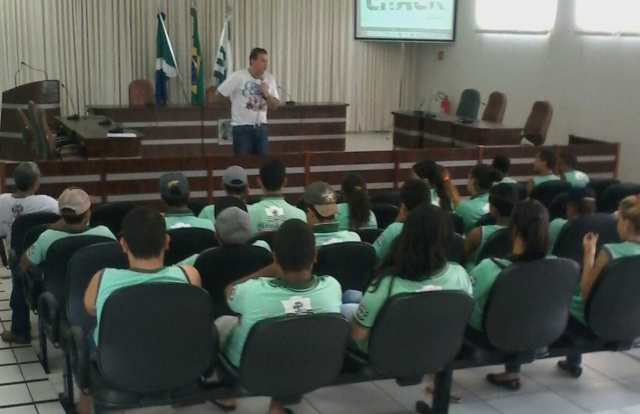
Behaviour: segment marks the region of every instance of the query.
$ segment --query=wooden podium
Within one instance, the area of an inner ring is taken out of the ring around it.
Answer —
[[[45,80],[21,85],[3,92],[2,97],[2,109],[0,115],[0,158],[6,160],[26,161],[37,160],[36,154],[27,147],[22,139],[22,133],[18,119],[18,109],[28,109],[28,101],[33,101],[45,110],[47,121],[51,126],[56,123],[55,117],[60,115],[60,82],[56,80]]]

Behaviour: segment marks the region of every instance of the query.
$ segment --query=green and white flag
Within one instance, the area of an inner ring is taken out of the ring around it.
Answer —
[[[214,79],[214,84],[217,86],[223,82],[232,71],[231,45],[230,44],[230,25],[228,17],[225,21],[220,41],[213,75]]]

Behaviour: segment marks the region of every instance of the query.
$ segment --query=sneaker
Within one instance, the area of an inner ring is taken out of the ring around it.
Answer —
[[[12,331],[8,330],[4,331],[0,334],[0,339],[6,343],[22,344],[23,345],[30,344],[31,342],[29,338],[19,336],[15,335]]]
[[[573,378],[579,378],[582,374],[583,370],[581,366],[579,365],[574,365],[569,363],[565,360],[559,360],[557,366],[562,370],[569,373]]]

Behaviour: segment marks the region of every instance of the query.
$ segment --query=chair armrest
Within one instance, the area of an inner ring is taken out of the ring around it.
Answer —
[[[54,337],[50,338],[53,343],[58,343],[59,339],[58,337],[60,330],[60,305],[54,295],[50,292],[44,292],[39,296],[38,303],[39,317],[43,319],[43,323],[50,325]]]
[[[76,383],[80,389],[87,389],[89,386],[89,376],[90,358],[88,353],[86,335],[82,329],[76,326],[69,328],[68,336],[66,340],[68,347],[69,356],[73,373],[76,379]]]

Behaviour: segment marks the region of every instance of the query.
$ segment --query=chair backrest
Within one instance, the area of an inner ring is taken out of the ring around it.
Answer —
[[[464,221],[462,217],[458,214],[453,212],[449,212],[450,217],[452,221],[454,232],[457,234],[464,235]]]
[[[396,191],[397,192],[384,192],[372,194],[370,197],[370,202],[373,204],[386,204],[393,205],[399,208],[401,204],[400,193]]]
[[[211,204],[212,203],[209,203],[207,199],[190,199],[187,206],[193,213],[196,217],[201,213],[203,209]]]
[[[462,92],[460,99],[460,102],[457,108],[456,116],[466,119],[477,119],[480,105],[481,101],[481,96],[479,91],[474,89],[467,89]]]
[[[519,183],[515,184],[517,192],[518,192],[518,197],[520,201],[527,199],[528,195],[527,196],[527,191],[526,184],[522,183]]]
[[[618,242],[620,241],[616,226],[617,224],[616,219],[610,214],[599,213],[593,215],[585,216],[569,221],[562,229],[558,235],[552,252],[555,256],[567,258],[575,260],[581,267],[584,259],[583,242],[584,236],[590,232],[599,234],[597,248],[599,249],[605,244]]]
[[[84,235],[68,237],[55,241],[48,249],[45,257],[44,268],[44,291],[52,293],[60,305],[65,309],[68,278],[68,265],[73,255],[81,249],[87,246],[100,243],[110,242],[113,240],[104,236]]]
[[[102,225],[107,227],[115,236],[122,232],[122,221],[128,212],[138,206],[134,203],[128,202],[117,202],[115,203],[110,203],[98,205],[92,210],[90,224],[93,228]]]
[[[502,123],[504,115],[506,109],[507,99],[505,94],[497,91],[494,91],[489,97],[489,99],[482,116],[482,120],[491,122]]]
[[[30,245],[25,246],[24,242],[26,234],[31,228],[44,224],[49,225],[57,221],[60,217],[59,215],[52,213],[35,213],[31,214],[18,215],[11,227],[11,244],[10,248],[15,251],[16,255],[20,257],[26,248],[30,246]]]
[[[165,392],[194,385],[211,365],[213,356],[217,353],[217,333],[214,329],[209,295],[201,289],[188,284],[170,283],[147,283],[118,289],[107,298],[101,316],[97,353],[99,369],[105,382],[114,388],[134,392]]]
[[[42,223],[44,224],[39,224],[32,227],[27,230],[24,236],[23,241],[23,249],[22,254],[31,246],[36,242],[40,235],[51,227],[51,223]]]
[[[497,224],[497,222],[495,218],[489,213],[488,213],[484,215],[476,222],[475,227],[480,227],[489,225],[493,225]]]
[[[628,196],[640,194],[640,184],[624,182],[610,185],[604,193],[601,201],[599,211],[605,213],[612,213],[618,210],[621,201]]]
[[[464,238],[460,234],[454,233],[451,244],[448,254],[447,259],[450,262],[454,262],[460,264],[464,264],[464,254],[465,242]]]
[[[167,231],[170,238],[169,249],[165,252],[164,259],[165,266],[173,265],[195,254],[198,254],[208,249],[216,247],[219,245],[215,237],[213,231],[207,229],[197,228],[180,228]]]
[[[484,244],[481,246],[477,257],[476,264],[480,263],[483,260],[491,257],[498,258],[508,258],[512,253],[512,244],[508,228],[498,230],[489,236]]]
[[[131,82],[129,86],[129,106],[151,106],[155,104],[154,91],[153,87],[150,81],[143,79],[138,79]]]
[[[568,192],[572,186],[569,182],[560,180],[555,181],[547,181],[535,186],[531,194],[531,198],[540,201],[545,207],[549,207],[554,197],[558,194]]]
[[[381,204],[373,203],[371,206],[371,211],[375,214],[379,229],[385,229],[395,221],[399,212],[399,208],[393,205],[387,204]]]
[[[264,232],[260,232],[252,237],[251,240],[246,244],[252,244],[258,241],[263,241],[267,243],[272,249],[273,247],[273,243],[276,231],[262,231]]]
[[[504,352],[522,352],[533,351],[548,346],[559,338],[565,330],[569,316],[569,307],[574,290],[580,278],[580,269],[577,263],[568,259],[558,258],[511,264],[500,273],[490,291],[483,315],[483,329],[492,345]]]
[[[607,264],[595,281],[585,305],[585,317],[593,333],[602,338],[611,341],[618,341],[631,343],[635,338],[640,338],[640,302],[637,295],[640,290],[640,277],[638,277],[638,269],[640,269],[640,256],[632,256],[614,260]]]
[[[42,159],[44,155],[44,140],[43,133],[40,129],[37,122],[36,117],[36,104],[32,101],[28,101],[27,117],[30,128],[33,134],[34,144],[34,148],[39,159]]]
[[[600,205],[601,205],[604,194],[609,187],[620,182],[619,180],[611,178],[600,179],[596,178],[591,178],[587,186],[594,190],[596,194],[597,202],[597,211],[601,211]]]
[[[255,395],[266,395],[285,400],[300,396],[331,383],[338,375],[343,365],[348,333],[348,322],[338,313],[325,313],[299,316],[286,316],[268,319],[256,323],[249,333],[243,349],[239,371],[240,381],[245,388]]]
[[[382,229],[377,229],[370,228],[368,229],[362,229],[354,230],[354,232],[358,234],[363,242],[370,243],[368,244],[373,244],[377,239],[383,231]]]
[[[240,245],[238,246],[226,246],[210,249],[200,254],[195,263],[195,267],[199,271],[202,282],[202,286],[210,295],[214,305],[215,316],[235,314],[229,309],[223,290],[231,283],[265,267],[273,262],[273,255],[264,248],[248,245]]]
[[[24,109],[18,108],[15,113],[16,115],[16,120],[19,126],[22,139],[24,144],[26,148],[31,149],[32,145],[33,133],[30,128],[28,118]]]
[[[125,269],[129,268],[128,258],[124,253],[119,243],[114,241],[105,243],[99,243],[83,247],[76,252],[69,261],[67,268],[67,274],[66,299],[67,297],[66,310],[67,318],[72,326],[78,326],[82,328],[84,332],[89,332],[96,327],[96,317],[88,314],[85,307],[84,298],[85,292],[93,276],[104,268]]]
[[[560,193],[555,196],[550,203],[548,207],[549,219],[550,221],[559,218],[566,218],[566,209],[568,201],[568,193]]]
[[[369,345],[369,355],[372,366],[387,376],[395,378],[408,378],[434,373],[455,358],[462,344],[467,323],[473,309],[474,299],[463,291],[445,290],[395,295],[386,301],[379,313],[370,334]]]
[[[343,291],[350,290],[363,290],[377,262],[375,250],[370,244],[362,242],[343,242],[319,247],[317,250],[317,259],[313,269],[314,274],[321,276],[332,276],[341,284]]]
[[[549,101],[538,101],[533,104],[532,110],[526,122],[523,132],[523,137],[533,144],[536,145],[543,145],[546,140],[547,134],[553,114],[553,108]]]

